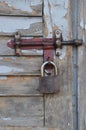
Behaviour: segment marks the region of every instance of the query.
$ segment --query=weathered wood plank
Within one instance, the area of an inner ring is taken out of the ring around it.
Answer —
[[[39,86],[39,77],[31,77],[25,76],[27,77],[23,76],[22,77],[20,76],[12,76],[14,77],[10,76],[9,77],[7,76],[0,76],[0,96],[19,96],[17,97],[22,96],[39,96],[41,95],[39,91],[37,90]]]
[[[14,38],[11,37],[0,37],[0,55],[3,56],[7,56],[11,55],[14,56],[15,54],[15,50],[10,48],[7,46],[7,42],[11,40],[12,39]],[[32,50],[21,50],[21,54],[22,56],[25,55],[29,55],[38,56],[42,56],[43,54],[43,50],[36,50],[35,48]],[[26,39],[26,38],[25,37],[25,39]]]
[[[19,0],[13,0],[15,1],[11,0],[10,1],[8,0],[3,0],[5,1],[1,0],[0,1],[0,15],[14,15],[29,16],[42,16],[42,0],[32,0],[34,1],[28,0],[21,0],[23,1]]]
[[[60,57],[55,57],[55,61],[57,66],[58,66],[60,72],[61,84],[60,91],[58,94],[45,96],[45,126],[48,127],[57,127],[59,130],[59,128],[62,130],[66,130],[68,129],[73,130],[73,115],[72,98],[73,85],[72,72],[72,67],[73,69],[72,62],[72,47],[63,47],[61,51],[61,49],[57,50],[61,52],[61,53]],[[45,37],[52,37],[54,31],[58,29],[59,29],[62,31],[63,39],[67,39],[65,40],[71,39],[72,35],[71,17],[71,2],[70,0],[64,1],[66,0],[59,0],[55,1],[51,0],[46,1],[46,0],[44,2],[44,12],[45,30]],[[58,81],[57,82],[58,84]]]
[[[45,99],[45,126],[48,127],[55,127],[60,128],[65,130],[68,129],[73,130],[73,114],[72,97],[73,88],[72,75],[72,48],[69,47],[67,50],[65,58],[60,61],[59,60],[59,65],[56,66],[59,66],[60,75],[61,81],[60,92],[58,94],[51,96],[46,96]],[[57,63],[58,65],[58,60]],[[58,84],[58,81],[57,82]]]
[[[70,7],[71,9],[71,4],[70,0],[64,1],[66,0],[56,0],[58,1],[54,0],[56,1],[50,0],[44,0],[44,18],[45,28],[44,32],[46,37],[52,37],[54,32],[55,32],[55,30],[59,29],[61,30],[63,35],[65,38],[66,39],[68,39],[70,36],[70,38],[72,37],[71,26],[72,22],[71,24],[71,12],[72,14]],[[70,22],[70,26],[69,24]]]
[[[43,101],[42,97],[28,97],[30,98],[26,97],[3,97],[1,98],[0,96],[0,127],[3,126],[29,126],[29,127],[34,126],[43,126]]]
[[[0,75],[40,75],[40,68],[43,61],[41,57],[0,57]]]
[[[79,130],[85,130],[86,128],[86,46],[85,48],[86,44],[86,2],[85,0],[81,1],[83,0],[79,0],[78,6],[79,4],[78,15],[78,38],[84,39],[83,40],[84,43],[83,46],[79,47],[78,52],[78,118],[79,124],[78,122],[79,126]]]
[[[63,130],[60,128],[55,128],[43,127],[0,127],[0,130]]]
[[[46,102],[45,106],[46,112],[45,114],[46,118],[46,126],[49,127],[57,127],[58,129],[60,128],[66,130],[66,128],[69,128],[71,130],[73,129],[73,127],[71,123],[72,121],[71,114],[72,116],[72,105],[71,98],[70,96],[66,96],[65,100],[63,96],[58,97],[60,96],[57,95],[52,97],[50,96],[47,97],[46,95]],[[55,99],[56,97],[56,101]]]
[[[12,39],[11,37],[7,38],[9,37],[0,37],[0,55],[14,55],[15,54],[14,49],[12,49],[8,47],[7,46],[7,42]]]
[[[31,35],[29,36],[33,35],[32,36],[36,35],[40,35],[38,36],[42,35],[42,18],[27,17],[13,17],[9,16],[9,17],[4,16],[0,16],[0,35],[10,35],[10,36],[14,34],[16,31],[20,31],[22,35],[26,35],[28,36]]]

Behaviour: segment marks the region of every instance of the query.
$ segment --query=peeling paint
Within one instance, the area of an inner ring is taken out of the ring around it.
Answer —
[[[21,52],[25,54],[32,54],[36,55],[37,54],[42,55],[43,53],[43,51],[41,50],[31,49],[33,50],[22,50]]]
[[[1,13],[5,13],[5,12],[11,14],[12,13],[16,13],[16,14],[20,13],[20,14],[24,13],[28,14],[26,13],[30,14],[28,13],[33,13],[34,10],[35,15],[36,13],[39,8],[40,13],[39,11],[38,14],[42,13],[42,0],[32,0],[34,1],[28,0],[22,0],[22,3],[21,0],[4,0],[6,1],[0,0],[0,11]],[[7,9],[7,12],[6,11]]]
[[[40,0],[36,0],[30,1],[32,0],[25,0],[27,1],[23,0],[22,1],[22,2],[21,4],[21,0],[15,0],[17,1],[13,0],[8,0],[4,1],[9,5],[7,6],[13,6],[17,8],[15,9],[20,9],[24,11],[29,11],[27,10],[32,11],[30,7],[31,6],[35,6],[39,4],[42,4],[42,1]],[[3,0],[0,0],[1,1]]]
[[[29,9],[30,13],[32,11],[30,7],[28,6],[31,4],[30,1],[25,1],[27,2],[23,1],[22,2],[21,4],[20,0],[14,1],[16,0],[7,0],[4,2],[8,4],[8,6],[12,7],[10,6],[16,7],[16,9],[20,9],[24,11],[28,11]]]
[[[57,10],[57,8],[55,9],[55,8],[52,8],[52,10],[51,10],[51,14],[54,18],[53,18],[52,24],[53,24],[53,26],[56,26],[57,25],[59,29],[62,30],[63,34],[66,34],[66,32],[68,32],[68,20],[65,17],[67,13],[67,9],[63,8],[63,7],[60,7],[60,6],[58,7],[58,11],[56,11]],[[52,12],[54,12],[52,13]],[[53,14],[55,14],[53,15]],[[56,12],[57,12],[57,13]],[[64,32],[65,31],[65,32]],[[67,37],[67,36],[66,37]]]
[[[1,117],[1,119],[6,121],[11,120],[13,120],[9,117],[5,118]]]
[[[68,9],[69,1],[69,0],[66,0],[64,1],[65,5],[64,3],[66,9],[67,7]]]
[[[52,1],[54,0],[51,1],[53,6],[53,4],[57,4],[59,7],[60,5],[63,6],[64,4],[64,0],[55,0],[55,2]]]
[[[15,18],[17,17],[7,17],[9,18],[1,16],[0,19],[0,32],[11,33],[12,33],[18,30],[23,29],[28,29],[28,31],[31,25],[32,24],[39,23],[37,22],[42,22],[42,19],[40,18],[32,18],[24,17],[26,18],[21,17]]]
[[[20,52],[24,53],[28,53],[33,51],[27,50],[23,50]]]
[[[80,21],[80,26],[82,29],[86,29],[86,23],[85,25],[83,20]]]
[[[66,54],[66,47],[64,46],[61,51],[61,55],[59,57],[60,60],[64,59]]]
[[[52,37],[52,25],[50,17],[51,19],[51,17],[49,13],[48,1],[46,1],[43,3],[47,5],[45,6],[44,7],[44,18],[45,22],[44,20],[45,24],[45,28],[47,28],[47,31],[46,29],[43,31],[49,32],[47,33],[49,34],[45,33],[46,37],[49,37],[47,38]]]
[[[43,50],[37,50],[35,51],[39,54],[43,54]]]
[[[44,27],[48,28],[47,31],[48,29],[48,33],[47,37],[51,37],[53,36],[52,32],[53,34],[53,31],[56,31],[52,29],[57,26],[58,29],[60,29],[65,37],[65,39],[68,39],[69,33],[69,26],[68,28],[69,24],[69,20],[67,15],[69,10],[68,5],[69,0],[66,1],[62,0],[57,1],[53,2],[53,0],[48,0],[50,1],[45,1],[44,16],[45,14],[44,18],[45,16],[45,24],[46,26]]]
[[[17,71],[15,72],[24,71],[23,69],[11,67],[4,66],[0,66],[0,73],[5,73],[14,72]]]

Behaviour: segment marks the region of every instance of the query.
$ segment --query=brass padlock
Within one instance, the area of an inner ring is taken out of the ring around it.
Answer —
[[[46,61],[46,63],[45,61],[41,67],[41,77],[39,81],[39,89],[37,89],[41,92],[39,93],[47,94],[51,94],[58,93],[60,90],[60,77],[57,73],[57,68],[54,62],[50,61]],[[47,64],[49,64],[53,65],[54,69],[54,76],[50,75],[46,76],[44,76],[44,71]]]

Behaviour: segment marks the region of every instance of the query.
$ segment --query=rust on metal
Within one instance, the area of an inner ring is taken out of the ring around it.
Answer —
[[[44,45],[45,46],[48,46],[52,48],[52,46],[56,45],[55,44],[55,40],[54,40],[51,38],[33,38],[31,39],[21,39],[20,43],[22,51],[23,50],[34,49],[36,46],[36,49],[42,49]],[[82,45],[83,41],[84,40],[79,39],[81,40],[76,39],[75,40],[63,41],[61,41],[61,46],[66,45],[76,45],[74,46]],[[8,42],[7,45],[9,47],[13,49],[15,49],[15,45],[14,47],[15,42],[16,41],[12,40]]]
[[[56,33],[55,36],[55,38],[37,38],[27,39],[23,39],[21,38],[21,34],[18,32],[15,33],[15,37],[14,40],[9,41],[7,44],[7,46],[13,49],[15,49],[15,46],[18,45],[21,49],[21,50],[36,49],[45,49],[43,50],[54,49],[60,48],[64,45],[72,45],[77,46],[82,45],[83,41],[84,40],[78,39],[71,40],[65,41],[63,41],[63,39],[61,31],[58,30],[54,33]]]
[[[49,76],[45,77],[41,77],[39,83],[39,89],[37,89],[41,92],[39,93],[48,94],[54,94],[59,92],[60,90],[60,76]]]
[[[57,71],[57,67],[54,62],[50,61],[46,61],[46,63],[45,61],[41,67],[41,76],[39,82],[39,86],[38,91],[39,89],[40,93],[47,94],[51,94],[58,93],[60,90],[60,76],[59,76]],[[52,72],[47,75],[49,76],[45,76],[45,68],[47,64],[50,65],[52,65],[54,70],[54,75],[52,76],[51,74]]]
[[[21,54],[21,50],[28,50],[32,49],[43,50],[43,62],[49,61],[53,61],[54,56],[54,52],[58,49],[56,48],[60,48],[61,49],[63,45],[68,45],[77,46],[82,45],[83,41],[78,39],[66,41],[63,41],[62,35],[61,31],[57,30],[56,33],[55,38],[35,38],[27,39],[21,38],[21,36],[19,32],[16,32],[14,39],[8,42],[7,45],[9,47],[13,49],[15,49],[15,54],[20,56]],[[47,74],[52,72],[52,64],[50,67],[49,63],[47,66],[46,64],[45,70],[47,73]],[[51,85],[47,85],[50,83],[50,78],[51,80],[53,79],[52,84],[53,82],[52,86],[53,84],[54,86],[54,82],[57,82],[56,80],[60,79],[59,78],[57,75],[56,78],[54,76],[54,79],[49,76],[49,82],[48,82],[46,86],[50,86]],[[44,76],[43,79],[43,84],[41,80],[41,82],[45,87],[44,80],[46,80]],[[53,94],[53,91],[57,91],[56,90],[52,90],[52,92]],[[59,86],[59,83],[58,84]],[[55,79],[55,81],[54,80]]]
[[[21,34],[18,32],[16,32],[14,39],[15,43],[14,41],[15,45],[14,43],[15,49],[15,54],[17,55],[21,55],[21,48],[20,47],[21,43],[20,45],[21,39]]]
[[[31,39],[21,39],[20,43],[22,51],[23,50],[34,49],[36,46],[36,49],[41,49],[44,47],[42,46],[47,46],[52,48],[52,47],[54,44],[54,40],[51,38],[33,38]],[[8,42],[7,45],[9,47],[13,49],[15,49],[15,45],[14,47],[15,42],[16,41],[12,40]]]
[[[71,40],[67,41],[63,41],[63,39],[62,34],[60,30],[57,30],[55,33],[55,38],[37,38],[27,39],[23,39],[21,38],[21,34],[18,32],[15,33],[15,37],[14,40],[9,41],[7,44],[7,46],[13,49],[15,49],[15,54],[17,55],[21,55],[21,50],[22,50],[38,49],[38,50],[42,49],[44,53],[43,52],[44,56],[44,62],[48,60],[49,58],[52,62],[53,60],[54,54],[54,50],[57,52],[56,50],[59,48],[61,49],[63,45],[68,45],[77,46],[82,45],[83,41],[80,39]]]
[[[53,60],[55,47],[54,46],[54,39],[50,38],[37,38],[27,39],[23,39],[19,38],[21,37],[19,33],[17,32],[15,35],[15,36],[14,40],[11,40],[11,41],[7,43],[8,47],[13,48],[11,49],[15,49],[15,54],[17,55],[21,55],[21,50],[37,49],[39,50],[42,49],[43,51],[43,55],[44,59],[43,57],[44,62],[48,60],[49,58],[52,62]]]

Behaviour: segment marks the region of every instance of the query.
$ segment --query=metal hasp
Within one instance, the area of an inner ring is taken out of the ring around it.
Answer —
[[[59,92],[60,90],[60,77],[57,70],[57,67],[54,62],[50,61],[47,61],[43,63],[41,67],[41,76],[39,82],[39,88],[38,89],[40,93],[45,94],[54,94]],[[47,76],[45,76],[45,69],[46,65],[52,65],[54,70],[54,74],[52,77],[51,73]]]

